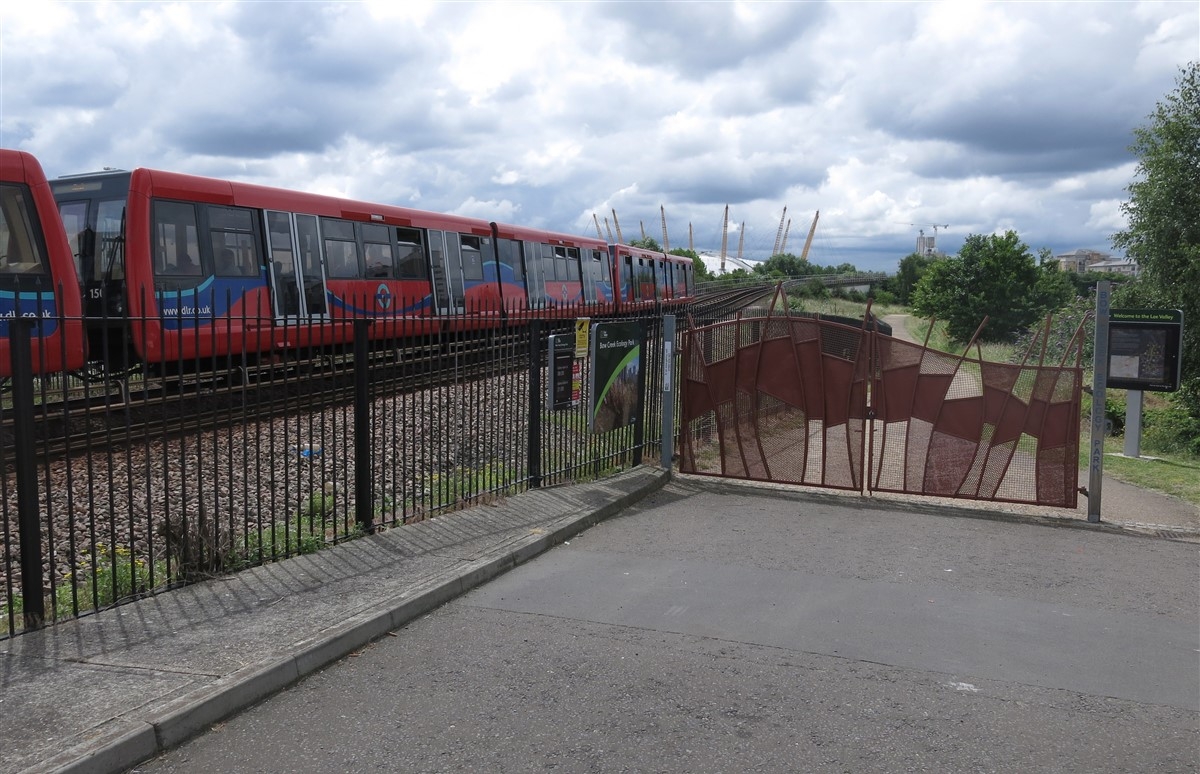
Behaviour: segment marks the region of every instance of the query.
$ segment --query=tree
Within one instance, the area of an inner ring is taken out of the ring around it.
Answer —
[[[788,253],[773,255],[765,261],[756,264],[753,268],[754,274],[775,278],[783,278],[805,276],[812,273],[812,269],[806,261],[802,261],[795,255]]]
[[[701,257],[696,251],[684,248],[675,248],[669,251],[669,254],[684,257],[688,257],[692,259],[694,270],[694,281],[701,282],[716,279],[715,275],[709,270]]]
[[[929,265],[913,291],[911,302],[914,310],[920,314],[946,321],[948,333],[957,341],[968,341],[986,316],[989,321],[980,333],[981,341],[1007,340],[1033,323],[1046,312],[1057,308],[1070,297],[1061,291],[1068,285],[1047,279],[1048,269],[1038,266],[1028,248],[1011,229],[1002,235],[969,235],[957,256],[935,261]]]
[[[662,246],[654,239],[648,236],[640,239],[635,239],[628,242],[630,246],[662,252]]]
[[[1200,63],[1193,62],[1181,69],[1176,90],[1159,102],[1145,126],[1135,129],[1131,150],[1139,159],[1135,180],[1128,186],[1129,200],[1121,206],[1128,227],[1111,238],[1113,246],[1137,262],[1142,275],[1115,294],[1113,303],[1181,309],[1184,315],[1182,379],[1180,398],[1191,417],[1200,419],[1200,227]]]
[[[895,293],[899,303],[906,305],[910,303],[913,291],[926,270],[935,261],[933,257],[914,252],[901,260],[895,277],[888,280],[886,285],[887,289]]]

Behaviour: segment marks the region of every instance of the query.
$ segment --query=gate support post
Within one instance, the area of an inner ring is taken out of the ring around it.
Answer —
[[[20,302],[18,298],[16,317],[9,320],[10,342],[10,358],[12,371],[13,429],[16,466],[17,511],[23,606],[23,625],[26,630],[43,628],[46,615],[37,477],[35,464],[33,418],[35,409],[33,396],[32,335],[34,324],[30,318],[20,317]]]
[[[662,319],[663,365],[661,411],[662,422],[661,427],[661,468],[671,471],[674,447],[674,410],[675,400],[674,377],[676,317],[668,314]]]
[[[1097,283],[1096,300],[1096,318],[1094,344],[1090,452],[1089,459],[1088,522],[1100,523],[1105,430],[1106,385],[1108,374],[1108,337],[1110,306],[1110,281],[1101,281]]]
[[[355,469],[355,516],[357,525],[365,535],[374,533],[373,516],[372,483],[372,434],[369,365],[368,360],[370,319],[355,319],[353,323],[353,340],[355,387],[354,397]]]

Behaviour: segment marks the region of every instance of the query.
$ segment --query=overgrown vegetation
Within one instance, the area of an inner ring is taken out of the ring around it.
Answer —
[[[1130,308],[1182,309],[1184,317],[1183,356],[1180,390],[1173,399],[1175,410],[1158,419],[1171,426],[1175,444],[1200,457],[1200,267],[1200,62],[1192,62],[1181,69],[1176,90],[1159,102],[1146,125],[1135,130],[1131,150],[1138,159],[1136,178],[1128,187],[1129,200],[1120,207],[1128,222],[1127,228],[1113,236],[1113,246],[1137,261],[1142,273],[1135,282],[1126,284],[1114,293],[1114,305]]]

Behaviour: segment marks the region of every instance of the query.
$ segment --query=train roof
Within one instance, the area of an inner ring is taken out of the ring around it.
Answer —
[[[44,172],[36,157],[25,151],[0,148],[0,178],[6,181],[31,183],[45,182]]]

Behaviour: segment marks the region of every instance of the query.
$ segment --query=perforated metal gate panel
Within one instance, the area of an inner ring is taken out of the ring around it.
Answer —
[[[683,345],[680,465],[683,472],[861,491],[877,491],[1028,503],[1074,508],[1077,502],[1080,399],[1082,388],[1078,332],[1068,349],[1073,365],[1022,364],[995,363],[943,353],[886,335],[815,318],[777,315],[736,320],[690,329]]]

